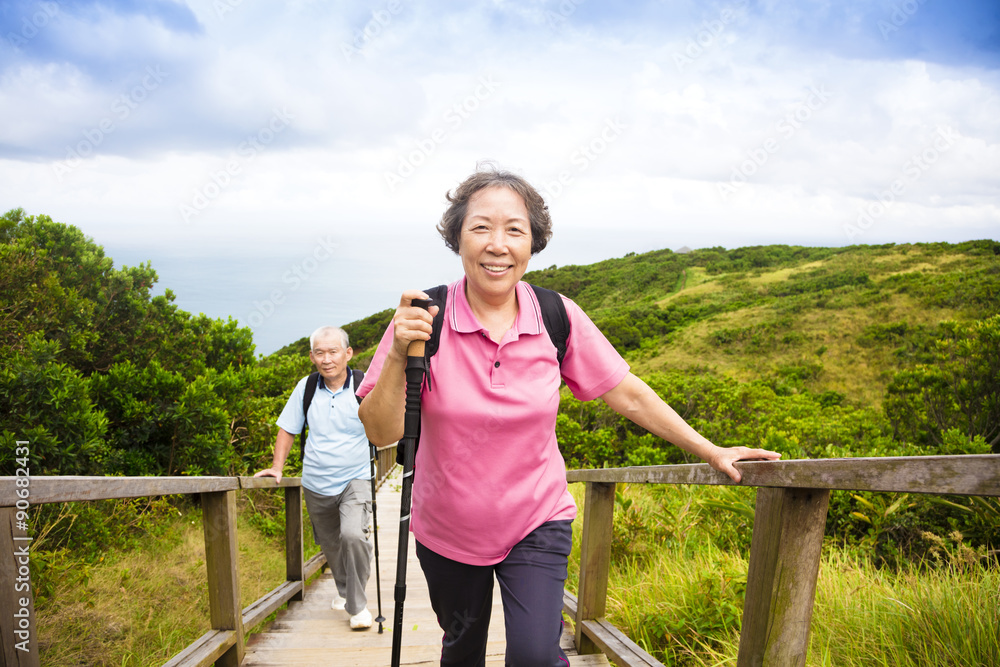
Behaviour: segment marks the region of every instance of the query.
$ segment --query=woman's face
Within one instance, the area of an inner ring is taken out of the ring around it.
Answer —
[[[531,254],[532,240],[528,212],[522,197],[514,191],[505,187],[492,187],[481,190],[470,198],[466,215],[462,225],[459,243],[459,251],[467,279],[467,289],[482,300],[497,304],[511,295],[517,283],[525,273]]]

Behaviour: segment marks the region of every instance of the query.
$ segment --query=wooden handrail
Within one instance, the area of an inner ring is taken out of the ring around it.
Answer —
[[[829,459],[778,461],[746,461],[735,464],[742,476],[739,486],[758,487],[737,667],[804,665],[829,498],[831,489],[981,496],[1000,496],[1000,455],[982,455]],[[604,618],[616,483],[735,485],[728,477],[704,464],[568,470],[567,481],[586,483],[578,598],[567,592],[564,605],[574,618],[578,650],[581,654],[602,651],[623,667],[641,667],[661,664],[621,635]]]
[[[54,476],[28,478],[28,505],[169,495],[200,495],[205,538],[209,601],[212,629],[167,662],[168,667],[206,667],[213,664],[239,666],[244,654],[244,633],[287,602],[301,599],[306,581],[326,563],[322,552],[303,563],[301,477],[283,477],[280,485],[274,478],[236,477],[105,477]],[[244,609],[239,609],[239,575],[236,530],[235,494],[241,489],[285,489],[286,581]],[[15,509],[25,501],[16,494],[25,477],[0,477],[0,553],[16,555],[0,560],[0,661],[0,667],[37,667],[39,659],[33,621],[34,611],[30,585],[25,589],[18,584],[17,548],[31,542],[15,520]],[[377,451],[377,483],[381,484],[395,465],[395,446]],[[18,635],[16,612],[25,607],[30,618],[27,652],[15,647],[25,635]]]
[[[790,488],[813,488],[886,492],[988,496],[1000,496],[1000,454],[978,455],[821,459],[808,459],[777,461],[742,461],[735,464],[743,478],[738,486]],[[694,464],[572,470],[567,472],[568,482],[653,483],[662,484],[737,485],[724,474],[711,468],[708,464]]]
[[[804,665],[830,489],[988,496],[1000,496],[1000,455],[970,455],[803,460],[736,463],[744,478],[739,485],[758,488],[738,665]],[[301,538],[301,479],[286,477],[278,485],[273,478],[235,477],[33,477],[30,481],[30,504],[202,493],[212,629],[165,664],[175,667],[207,666],[214,663],[238,665],[243,656],[243,632],[289,601],[301,598],[305,581],[326,563],[321,553],[303,564]],[[619,665],[637,667],[660,664],[604,619],[610,558],[610,540],[616,483],[733,485],[731,479],[703,464],[567,471],[568,482],[586,482],[578,598],[567,592],[564,606],[575,620],[578,652],[604,652]],[[245,609],[236,609],[238,579],[235,547],[235,494],[237,490],[283,488],[286,495],[286,581]],[[35,637],[29,654],[12,651],[13,576],[4,576],[0,586],[4,617],[0,622],[3,665],[38,665]],[[0,477],[0,549],[15,542],[13,511],[17,501],[14,477]],[[378,477],[382,481],[394,464],[394,448],[378,452]]]

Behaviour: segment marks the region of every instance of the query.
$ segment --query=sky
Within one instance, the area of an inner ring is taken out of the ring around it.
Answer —
[[[597,0],[378,0],[367,2],[213,0],[29,1],[0,2],[0,204],[77,226],[122,266],[149,261],[185,311],[237,319],[254,330],[258,353],[268,353],[326,323],[343,324],[397,304],[401,291],[453,281],[462,265],[435,233],[447,193],[486,160],[524,176],[542,192],[552,212],[555,237],[530,268],[587,263],[647,250],[779,244],[829,246],[1000,238],[1000,0],[601,2]]]

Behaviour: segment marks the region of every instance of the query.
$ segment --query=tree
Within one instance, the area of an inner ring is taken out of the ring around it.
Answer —
[[[897,372],[887,390],[886,412],[892,422],[896,437],[927,445],[941,445],[948,430],[955,427],[970,437],[982,436],[994,452],[1000,452],[1000,314],[988,319],[969,323],[945,322],[941,324],[941,333],[933,346],[934,363],[917,365],[913,368]]]

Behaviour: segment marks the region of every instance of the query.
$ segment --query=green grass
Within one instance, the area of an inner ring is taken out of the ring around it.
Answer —
[[[942,665],[1000,665],[1000,571],[979,566],[962,565],[953,560],[940,567],[924,569],[913,566],[897,570],[878,569],[862,559],[832,550],[822,562],[812,625],[810,664],[821,665],[920,667]]]
[[[725,487],[619,487],[612,541],[613,558],[607,605],[607,618],[634,641],[666,665],[736,665],[752,518],[752,491]],[[963,545],[959,534],[949,538],[929,537],[931,558],[926,564],[910,563],[898,569],[876,568],[863,551],[825,546],[818,579],[807,665],[891,666],[1000,665],[1000,570],[982,566],[982,555]],[[580,517],[577,521],[568,588],[577,590]],[[570,487],[582,507],[583,484]]]
[[[51,594],[36,609],[41,664],[65,666],[159,666],[210,629],[203,529],[200,509],[181,506],[165,519],[156,534],[137,539],[133,548],[112,548],[93,563],[73,562],[68,552],[65,572],[55,584]],[[244,500],[238,518],[238,538],[241,604],[244,608],[281,583],[285,576],[284,540],[259,519],[250,520],[249,506]],[[312,542],[311,528],[305,520],[305,540],[307,559],[319,550]],[[254,500],[261,505],[262,496]]]
[[[839,391],[858,403],[879,407],[891,373],[900,363],[891,345],[859,345],[859,339],[871,323],[906,322],[913,326],[934,326],[947,319],[962,319],[963,314],[948,302],[929,304],[925,300],[886,285],[886,280],[896,275],[925,273],[931,275],[972,268],[993,261],[927,253],[918,248],[881,255],[861,251],[843,252],[819,261],[750,272],[711,275],[697,267],[688,267],[686,288],[656,302],[661,307],[686,302],[689,306],[741,299],[745,303],[737,309],[706,316],[684,327],[659,346],[632,353],[627,357],[639,375],[661,370],[691,368],[695,365],[744,381],[770,376],[783,366],[807,361],[822,363],[822,371],[806,385],[806,389]],[[777,296],[800,276],[811,273],[865,272],[871,276],[873,287],[863,291],[835,290],[816,296],[809,294]],[[779,323],[762,341],[713,344],[713,334],[720,330],[767,326]]]

